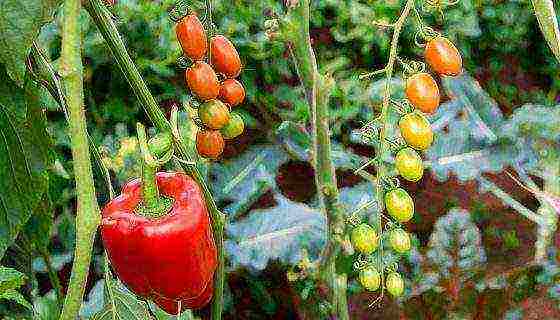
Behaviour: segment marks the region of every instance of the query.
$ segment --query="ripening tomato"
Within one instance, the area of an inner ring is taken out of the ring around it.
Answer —
[[[451,76],[459,75],[462,71],[462,58],[458,50],[453,43],[446,38],[441,36],[439,36],[427,42],[424,54],[426,62],[440,75]]]
[[[412,217],[414,213],[414,204],[412,199],[408,193],[404,189],[400,188],[396,188],[387,192],[385,195],[385,203],[388,213],[394,218],[398,221],[402,223],[409,221]]]
[[[234,107],[240,104],[244,101],[245,97],[245,90],[242,84],[238,81],[234,79],[227,79],[221,84],[219,95],[219,99],[228,104],[232,107]]]
[[[419,181],[422,178],[424,169],[422,160],[419,154],[413,149],[408,147],[402,149],[396,154],[395,159],[395,164],[397,171],[401,177],[408,181],[415,182]]]
[[[405,91],[407,98],[414,107],[425,113],[433,113],[440,104],[440,95],[438,85],[431,75],[427,73],[416,73],[407,79]]]
[[[216,130],[202,130],[197,132],[196,141],[196,145],[197,151],[199,155],[205,158],[215,159],[219,157],[223,152],[225,144],[224,140],[220,132]]]
[[[243,133],[244,129],[244,123],[243,119],[238,113],[234,112],[231,112],[229,121],[221,130],[222,136],[226,139],[233,139],[237,137]]]
[[[428,149],[431,145],[433,141],[433,132],[431,128],[430,124],[426,117],[421,114],[417,112],[412,112],[402,117],[399,122],[400,133],[408,145],[415,149],[420,150],[424,150]]]
[[[399,253],[405,253],[409,251],[411,247],[411,243],[410,236],[407,232],[401,229],[393,229],[390,233],[389,237],[389,241],[393,250]]]
[[[375,267],[371,266],[367,266],[359,272],[359,281],[364,288],[369,291],[375,291],[379,289],[381,282],[381,278],[380,274]]]
[[[404,282],[400,274],[399,274],[395,272],[390,272],[392,273],[389,273],[386,279],[386,283],[385,284],[388,291],[393,297],[400,297],[404,292]]]
[[[218,35],[213,37],[210,44],[211,56],[211,62],[217,72],[224,74],[228,78],[234,78],[238,76],[241,70],[241,61],[238,53],[236,49],[229,39],[222,35]]]
[[[211,129],[221,129],[229,122],[230,118],[230,113],[228,107],[222,102],[218,100],[211,100],[202,104],[198,109],[198,115],[203,124],[207,127]]]
[[[219,92],[219,82],[216,74],[212,68],[207,63],[199,61],[194,63],[191,67],[187,69],[186,74],[186,78],[187,84],[192,93],[200,99],[205,101],[214,99],[218,96]]]
[[[351,233],[351,241],[355,249],[360,252],[366,254],[370,254],[376,250],[378,246],[378,241],[379,241],[377,233],[374,228],[365,223],[362,223],[354,228]]]
[[[177,38],[183,50],[185,56],[195,61],[201,60],[205,57],[207,50],[207,39],[205,30],[202,24],[196,15],[191,14],[186,16],[177,23],[176,28],[176,32]]]

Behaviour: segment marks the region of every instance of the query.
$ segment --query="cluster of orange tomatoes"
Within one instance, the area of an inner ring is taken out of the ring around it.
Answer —
[[[405,92],[408,103],[413,106],[414,110],[402,116],[399,122],[400,133],[406,145],[397,152],[395,158],[395,167],[400,177],[408,181],[417,182],[422,178],[424,169],[421,157],[419,153],[429,148],[433,141],[433,133],[429,122],[424,115],[433,113],[438,107],[440,103],[440,94],[437,83],[429,73],[423,72],[418,72],[406,78]],[[388,213],[397,223],[391,222],[387,236],[391,249],[398,254],[405,254],[411,249],[410,235],[398,225],[409,221],[414,216],[414,202],[406,190],[394,185],[387,188],[384,196],[385,206]],[[424,54],[424,59],[439,76],[458,76],[462,71],[462,58],[456,47],[447,39],[441,36],[435,36],[426,43]],[[378,235],[378,230],[365,223],[361,223],[353,228],[351,232],[351,240],[355,250],[362,255],[371,256],[378,248],[382,235]],[[366,290],[375,291],[381,287],[382,280],[380,271],[371,263],[359,266],[359,281]],[[401,276],[394,269],[390,269],[385,279],[385,287],[390,294],[395,297],[401,296],[404,291],[404,282]]]
[[[185,72],[186,83],[191,92],[201,103],[198,109],[199,124],[201,127],[196,136],[196,147],[199,155],[206,158],[217,159],[223,152],[225,144],[224,139],[233,139],[244,132],[244,123],[240,114],[230,109],[241,104],[245,98],[245,90],[242,84],[234,78],[239,76],[242,67],[240,58],[236,49],[229,39],[222,35],[217,35],[208,40],[204,27],[195,14],[189,14],[177,22],[176,29],[177,38],[182,48],[184,55],[194,62]]]

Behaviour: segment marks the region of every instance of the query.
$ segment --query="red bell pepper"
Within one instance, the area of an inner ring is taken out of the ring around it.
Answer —
[[[217,266],[217,253],[211,229],[209,216],[201,189],[191,177],[183,173],[171,173],[161,172],[156,175],[157,188],[162,195],[173,199],[173,205],[169,212],[160,218],[152,218],[139,215],[135,211],[142,198],[141,179],[133,180],[124,186],[120,195],[107,204],[103,211],[103,215],[101,231],[103,242],[114,270],[123,283],[138,296],[154,301],[157,305],[170,314],[177,314],[180,301],[182,309],[196,309],[204,306],[211,300],[213,292],[213,276]]]

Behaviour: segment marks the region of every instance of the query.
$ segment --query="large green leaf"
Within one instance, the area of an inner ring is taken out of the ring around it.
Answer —
[[[25,280],[25,276],[17,270],[10,268],[0,266],[0,300],[10,300],[15,302],[30,309],[32,308],[29,302],[27,302],[23,296],[16,290],[24,284]]]
[[[544,36],[557,59],[560,63],[560,32],[553,3],[553,0],[532,0],[533,5],[539,24]]]
[[[27,56],[33,40],[38,36],[40,28],[47,22],[52,19],[53,14],[60,0],[4,0],[0,2],[0,37],[2,40],[0,43],[0,62],[5,65],[11,78],[21,86],[23,85],[25,72],[25,60]]]
[[[0,96],[5,95],[12,95],[14,100],[11,104],[0,98],[0,250],[0,258],[14,240],[33,212],[47,189],[47,178],[46,168],[50,160],[49,153],[50,140],[46,128],[46,119],[40,108],[35,89],[32,85],[28,85],[25,90],[16,88],[9,92],[0,92]],[[23,120],[16,115],[17,109],[22,105],[27,109],[27,118]]]

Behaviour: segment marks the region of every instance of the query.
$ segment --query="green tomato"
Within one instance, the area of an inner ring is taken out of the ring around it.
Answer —
[[[221,130],[222,136],[226,139],[233,139],[242,134],[244,130],[244,123],[243,119],[238,113],[234,112],[231,112],[229,121]]]
[[[404,253],[409,251],[411,247],[411,242],[409,234],[405,231],[401,229],[395,229],[390,232],[389,239],[389,241],[393,250],[399,253]]]
[[[428,149],[431,145],[433,141],[433,132],[429,122],[424,115],[418,112],[413,112],[408,114],[407,114],[400,119],[399,124],[400,131],[403,138],[407,144],[415,149],[420,150],[424,150]]]
[[[412,217],[414,213],[414,204],[412,199],[409,195],[404,189],[400,188],[395,189],[390,191],[385,194],[385,203],[388,213],[394,218],[398,221],[402,223],[409,221]]]
[[[351,233],[351,241],[355,249],[360,252],[366,254],[370,254],[376,250],[378,246],[378,237],[377,233],[374,228],[373,228],[367,224],[363,223],[354,228]]]
[[[391,295],[396,298],[396,297],[400,297],[404,292],[404,282],[400,274],[396,273],[397,272],[392,272],[387,276],[385,286],[386,284],[386,288]]]
[[[369,291],[375,291],[379,289],[381,282],[381,278],[380,274],[375,267],[369,266],[368,266],[361,270],[360,269],[359,277],[359,281],[364,288]]]
[[[413,149],[408,147],[401,150],[396,154],[395,161],[396,168],[398,172],[404,179],[412,182],[416,182],[422,178],[424,169],[422,160],[418,153]]]

